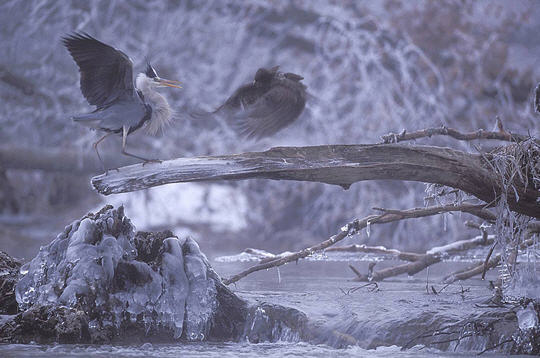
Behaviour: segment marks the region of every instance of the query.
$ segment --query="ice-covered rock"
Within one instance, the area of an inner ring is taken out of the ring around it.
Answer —
[[[294,342],[307,338],[302,335],[307,333],[306,327],[308,323],[308,317],[302,312],[292,308],[285,308],[281,306],[265,303],[251,307],[248,316],[247,323],[244,329],[243,335],[246,340],[252,343],[256,343],[269,341],[273,342],[278,341],[290,341]]]
[[[17,303],[15,299],[14,287],[17,281],[18,273],[21,263],[19,260],[14,259],[4,252],[0,250],[0,314],[12,314],[17,312]]]
[[[122,206],[117,209],[107,206],[95,214],[90,214],[70,225],[48,245],[41,248],[38,255],[20,269],[21,278],[16,286],[16,298],[20,309],[31,311],[41,307],[61,307],[83,313],[83,321],[87,321],[88,331],[91,343],[127,339],[132,336],[158,337],[162,340],[172,339],[201,340],[209,337],[213,325],[220,323],[215,320],[217,307],[228,310],[243,310],[246,303],[241,300],[233,301],[239,307],[232,307],[218,303],[218,291],[215,285],[223,285],[192,238],[179,239],[169,231],[158,233],[135,232],[135,228],[124,214]],[[243,324],[244,315],[237,315],[240,320],[239,325]]]
[[[39,343],[127,343],[213,340],[219,341],[248,339],[254,341],[298,340],[305,325],[305,316],[297,310],[275,305],[256,304],[251,306],[224,286],[195,241],[190,238],[177,238],[171,231],[156,232],[137,232],[124,213],[123,207],[106,206],[96,214],[89,214],[71,224],[49,244],[41,248],[35,259],[20,267],[20,262],[10,266],[9,273],[13,285],[17,282],[11,299],[13,308],[0,324],[0,343],[27,343],[33,341]],[[5,255],[5,262],[11,263],[9,256]],[[15,315],[17,304],[21,312]]]
[[[532,302],[527,305],[526,308],[519,309],[516,313],[518,321],[519,328],[523,331],[529,330],[538,327],[539,320],[538,319],[538,315],[536,311]]]

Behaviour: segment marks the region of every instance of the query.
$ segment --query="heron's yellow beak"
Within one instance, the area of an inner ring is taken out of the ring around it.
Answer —
[[[182,83],[181,82],[172,80],[170,80],[159,78],[158,81],[159,82],[159,86],[164,86],[178,88],[182,88],[182,87],[178,85]]]

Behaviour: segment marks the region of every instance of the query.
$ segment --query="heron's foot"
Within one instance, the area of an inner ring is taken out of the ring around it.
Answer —
[[[146,164],[151,163],[162,163],[162,160],[156,159],[146,159],[143,163],[143,168]]]
[[[118,168],[114,168],[110,169],[104,169],[105,176],[109,176],[108,175],[111,169],[112,170],[117,170],[115,171],[120,172],[120,169]]]

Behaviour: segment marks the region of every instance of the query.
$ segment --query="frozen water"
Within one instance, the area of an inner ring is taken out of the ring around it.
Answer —
[[[83,310],[92,320],[89,325],[91,331],[116,330],[134,323],[143,325],[146,333],[165,330],[177,339],[184,335],[188,339],[203,340],[206,336],[217,305],[214,278],[208,276],[209,266],[205,256],[201,253],[196,242],[192,239],[164,238],[154,256],[144,256],[137,251],[135,228],[123,214],[123,207],[117,210],[107,207],[95,215],[91,214],[67,227],[64,232],[48,245],[43,247],[35,258],[21,268],[21,278],[16,287],[16,298],[22,311],[36,305],[62,305]]]
[[[538,327],[538,315],[534,308],[534,304],[530,303],[526,308],[518,310],[516,313],[518,321],[519,328],[523,331],[531,329]]]
[[[540,299],[540,274],[539,276],[540,266],[533,262],[527,262],[527,257],[518,257],[518,263],[520,263],[516,268],[512,278],[509,281],[506,290],[506,295],[514,297],[524,297],[534,299]]]
[[[207,278],[207,270],[208,264],[205,256],[201,252],[197,243],[193,239],[188,238],[184,246],[186,248],[185,263],[190,289],[186,302],[187,315],[186,330],[186,337],[190,340],[204,340],[208,335],[208,323],[211,318],[213,313],[217,307],[215,282]]]

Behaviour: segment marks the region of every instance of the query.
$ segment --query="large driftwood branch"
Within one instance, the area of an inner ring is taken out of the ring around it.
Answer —
[[[222,282],[227,285],[235,282],[254,272],[280,266],[309,256],[318,251],[322,251],[347,237],[356,233],[369,225],[387,223],[412,218],[417,218],[435,215],[446,212],[453,212],[457,211],[469,213],[475,215],[484,219],[489,217],[493,219],[494,215],[480,205],[464,204],[460,205],[450,205],[404,210],[386,210],[383,214],[377,215],[371,215],[360,220],[356,219],[341,228],[339,232],[328,239],[318,244],[284,256],[279,256],[272,260],[266,261],[253,266],[227,279]]]
[[[159,163],[141,164],[120,168],[118,172],[114,171],[93,178],[92,183],[98,192],[106,195],[134,191],[171,183],[202,181],[233,180],[259,178],[282,180],[308,181],[339,185],[345,188],[358,181],[388,179],[415,181],[440,184],[459,189],[489,203],[494,202],[501,190],[498,178],[485,161],[485,157],[446,148],[412,145],[382,144],[380,145],[334,145],[303,147],[283,147],[273,148],[267,151],[208,157],[180,158]],[[537,202],[540,192],[530,187],[524,187],[516,184],[516,191],[509,192],[509,205],[511,210],[540,219],[540,206]]]
[[[0,167],[4,169],[31,170],[40,170],[50,172],[61,172],[73,174],[85,175],[102,173],[103,169],[95,153],[92,149],[83,153],[71,150],[46,148],[37,148],[6,146],[0,146]],[[114,168],[120,166],[133,164],[137,162],[136,160],[126,157],[118,153],[113,154],[101,153],[104,161],[108,167]]]

